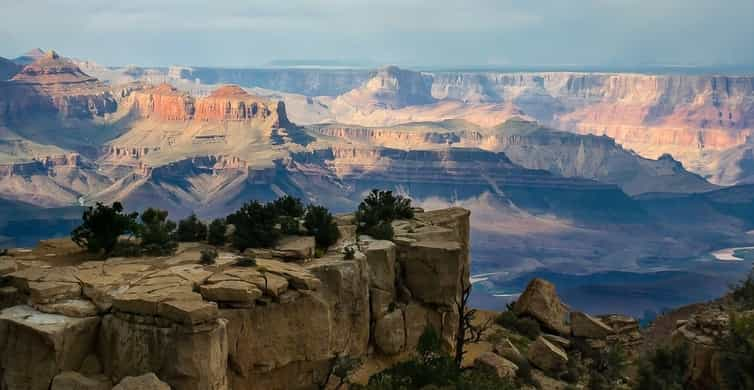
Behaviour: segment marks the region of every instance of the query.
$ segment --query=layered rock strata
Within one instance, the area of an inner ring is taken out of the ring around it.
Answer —
[[[395,355],[413,349],[426,326],[436,327],[448,346],[452,347],[457,317],[452,306],[469,278],[469,212],[460,208],[417,213],[415,220],[394,222],[396,237],[393,242],[356,237],[352,217],[337,218],[344,237],[321,258],[312,258],[307,239],[286,239],[274,250],[258,253],[255,267],[235,266],[237,255],[222,250],[215,265],[198,265],[200,245],[182,245],[174,256],[163,258],[115,258],[104,261],[85,261],[69,241],[53,241],[32,251],[12,251],[2,261],[4,311],[0,312],[0,371],[3,382],[13,389],[49,389],[52,383],[93,383],[109,390],[108,384],[152,372],[175,389],[287,389],[310,388],[327,382],[337,356],[364,358],[374,355]],[[343,257],[346,245],[358,249],[353,259]],[[92,369],[91,361],[103,362],[99,368]]]

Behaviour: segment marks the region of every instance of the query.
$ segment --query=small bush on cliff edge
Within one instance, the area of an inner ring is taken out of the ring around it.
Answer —
[[[179,221],[178,226],[177,233],[176,233],[178,241],[183,242],[197,242],[207,240],[207,225],[202,222],[195,214],[192,214],[188,217]]]
[[[178,245],[174,238],[174,232],[176,228],[175,222],[167,219],[168,215],[168,211],[152,208],[147,208],[140,217],[142,222],[137,230],[137,235],[141,240],[141,245],[145,254],[153,256],[163,256],[172,255],[176,250]]]
[[[208,244],[216,246],[221,246],[225,245],[226,241],[227,224],[225,219],[218,218],[212,221],[209,226],[208,231]]]
[[[517,388],[510,380],[500,378],[490,370],[477,368],[462,370],[458,368],[452,356],[443,350],[440,336],[434,328],[428,326],[420,337],[414,357],[410,360],[399,363],[394,366],[371,377],[366,387],[354,387],[370,390],[417,389],[432,387],[465,390],[511,390]]]
[[[738,314],[732,313],[727,334],[717,341],[721,352],[719,364],[723,375],[723,380],[728,389],[754,389],[754,314]]]
[[[411,200],[399,195],[394,195],[392,191],[386,191],[373,189],[370,193],[359,205],[356,214],[356,218],[358,226],[358,232],[363,234],[378,235],[380,239],[391,239],[393,234],[390,224],[397,219],[411,219],[414,215],[411,205]]]
[[[652,353],[646,355],[640,360],[637,381],[634,390],[683,390],[685,387],[685,379],[687,375],[689,356],[687,348],[683,345],[671,348],[665,347],[660,347]]]
[[[248,248],[271,247],[276,243],[280,236],[280,231],[274,227],[278,221],[278,215],[275,206],[269,203],[263,205],[257,201],[252,201],[246,203],[237,211],[227,217],[227,222],[235,226],[232,238],[232,245],[241,252]]]
[[[82,224],[76,228],[71,233],[71,238],[74,243],[92,253],[104,252],[105,256],[109,255],[115,248],[118,242],[118,237],[124,234],[130,233],[134,233],[136,226],[136,219],[139,213],[123,214],[123,205],[119,202],[114,202],[111,206],[107,206],[101,203],[97,203],[94,207],[90,207],[82,214]]]
[[[314,236],[317,248],[325,249],[334,244],[339,239],[340,235],[337,225],[333,216],[326,208],[321,206],[309,205],[306,209],[306,213],[304,219],[304,226],[307,230],[309,234]]]

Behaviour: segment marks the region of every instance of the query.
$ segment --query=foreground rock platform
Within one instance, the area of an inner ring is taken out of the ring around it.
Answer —
[[[451,348],[458,316],[452,308],[469,275],[469,211],[457,208],[443,210],[417,213],[413,220],[394,222],[395,238],[391,241],[379,241],[366,236],[357,237],[353,218],[342,216],[337,218],[343,237],[320,258],[314,258],[310,239],[286,239],[278,250],[255,251],[256,266],[242,267],[235,264],[240,254],[221,248],[215,265],[199,265],[201,244],[182,244],[174,256],[154,258],[112,258],[100,262],[81,253],[69,240],[49,240],[32,250],[12,250],[0,259],[0,303],[0,380],[14,390],[48,390],[53,384],[107,389],[131,386],[124,378],[139,377],[151,373],[174,389],[303,389],[327,382],[336,357],[368,358],[374,355],[399,355],[414,348],[426,326],[434,326]],[[345,259],[345,247],[355,248],[353,259]]]

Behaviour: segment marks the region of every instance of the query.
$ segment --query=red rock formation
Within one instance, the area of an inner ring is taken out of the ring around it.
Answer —
[[[144,117],[162,120],[189,120],[193,118],[194,112],[194,102],[192,97],[185,93],[180,92],[168,84],[162,84],[156,87],[147,89],[133,94],[133,107]]]
[[[214,121],[245,121],[254,120],[271,121],[271,127],[284,127],[290,124],[287,118],[284,104],[280,102],[274,102],[250,94],[238,86],[230,85],[220,87],[207,97],[195,98],[181,92],[166,84],[156,87],[134,92],[131,97],[131,105],[142,117],[163,120],[192,120],[209,122]]]
[[[0,82],[0,119],[13,120],[29,119],[52,115],[67,118],[85,119],[114,112],[118,106],[106,85],[87,75],[68,59],[61,58],[54,52],[49,52],[43,57],[25,67],[9,81]]]

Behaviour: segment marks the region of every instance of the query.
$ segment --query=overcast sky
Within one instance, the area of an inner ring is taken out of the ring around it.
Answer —
[[[258,66],[277,60],[332,60],[415,66],[533,66],[564,65],[627,66],[653,64],[691,65],[731,65],[754,64],[754,0],[384,0],[378,1],[356,0],[223,0],[219,1],[167,0],[95,1],[91,0],[0,0],[0,56],[14,57],[34,47],[53,48],[67,56],[89,59],[108,65],[165,65]]]

